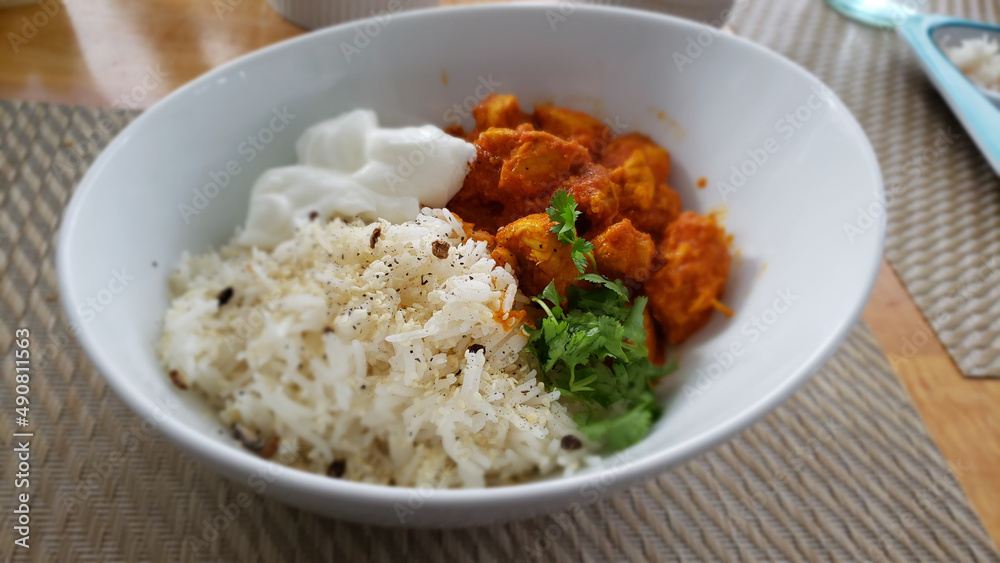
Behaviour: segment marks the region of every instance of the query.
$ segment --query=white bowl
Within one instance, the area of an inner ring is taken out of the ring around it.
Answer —
[[[438,5],[438,0],[267,0],[271,7],[284,18],[294,24],[309,29],[316,29],[359,18],[372,17],[382,14],[395,13],[405,10]],[[579,0],[583,4],[607,5],[648,10],[669,14],[721,27],[731,14],[735,13],[734,0]],[[570,9],[566,6],[557,9],[564,10]],[[742,7],[748,0],[741,0]],[[486,3],[491,0],[479,0]]]
[[[433,7],[438,5],[438,0],[267,0],[271,7],[285,19],[296,25],[309,29],[316,29],[347,21],[383,15],[396,14],[404,10]]]
[[[284,501],[326,515],[387,525],[440,526],[477,525],[582,505],[689,458],[739,432],[785,399],[829,358],[857,320],[873,284],[880,261],[885,226],[882,183],[876,158],[859,125],[838,98],[814,93],[823,87],[812,75],[782,57],[752,43],[682,19],[609,7],[534,5],[495,5],[407,12],[385,22],[338,26],[293,39],[233,61],[190,83],[138,118],[107,147],[90,169],[66,210],[58,243],[57,265],[62,301],[82,345],[112,387],[137,412],[182,449],[232,479]],[[224,243],[246,216],[249,187],[263,169],[292,162],[294,140],[309,124],[352,108],[372,107],[390,123],[446,123],[490,90],[516,93],[526,105],[545,100],[601,115],[622,129],[647,132],[673,153],[672,181],[689,209],[722,211],[739,253],[724,301],[736,312],[730,320],[717,315],[707,329],[678,351],[681,369],[659,388],[665,413],[645,440],[586,473],[504,488],[431,491],[360,484],[283,468],[235,446],[201,402],[170,385],[154,350],[168,302],[167,276],[183,250],[199,252]],[[346,57],[359,29],[374,30],[360,52]],[[749,177],[722,198],[734,168],[743,168]],[[180,206],[205,207],[185,221]],[[697,177],[709,179],[707,189],[695,189]]]

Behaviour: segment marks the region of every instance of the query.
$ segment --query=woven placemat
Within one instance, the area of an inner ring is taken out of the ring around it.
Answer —
[[[965,376],[1000,376],[1000,181],[921,69],[904,41],[891,31],[882,31],[853,23],[822,7],[820,0],[787,0],[741,11],[734,22],[737,32],[775,49],[809,69],[834,90],[857,117],[876,150],[886,182],[889,217],[886,252],[890,262]],[[998,0],[921,0],[912,2],[927,13],[944,13],[985,22],[997,22],[1000,11]],[[864,216],[885,211],[877,205],[846,218],[844,223],[861,230],[847,229],[845,236],[873,236],[865,230],[871,219]],[[926,342],[923,326],[915,326],[903,349],[915,355]]]
[[[866,329],[859,327],[815,379],[779,409],[730,442],[671,471],[571,515],[557,515],[485,528],[441,531],[389,530],[321,518],[255,495],[236,516],[226,509],[244,489],[205,470],[140,421],[108,388],[68,333],[57,304],[52,241],[61,210],[90,160],[134,114],[113,110],[0,101],[0,350],[4,389],[14,389],[13,339],[16,328],[29,327],[36,356],[32,389],[31,549],[16,548],[12,508],[0,513],[0,559],[67,561],[218,560],[238,561],[455,559],[589,561],[618,560],[1000,560],[952,473],[968,469],[946,464]],[[832,76],[823,75],[850,104],[848,66],[860,57],[845,57],[831,46],[837,36],[848,46],[869,31],[845,24],[816,1],[771,3],[746,10],[736,21],[738,30],[788,53],[811,57]],[[11,451],[15,427],[12,393],[5,392],[0,427],[5,449]],[[3,456],[0,489],[3,506],[13,506],[15,458]]]

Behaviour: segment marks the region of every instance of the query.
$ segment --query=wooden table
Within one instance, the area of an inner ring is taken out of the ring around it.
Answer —
[[[106,0],[44,0],[38,4],[0,10],[0,28],[8,44],[0,48],[0,98],[32,100],[84,105],[146,108],[170,92],[208,70],[252,50],[303,33],[301,29],[282,20],[261,0],[145,0],[141,2]],[[995,477],[1000,458],[1000,380],[980,380],[964,378],[936,336],[930,333],[930,342],[913,354],[905,344],[926,327],[922,314],[888,263],[884,263],[874,292],[863,316],[910,394],[919,412],[978,512],[995,543],[1000,543],[1000,478]]]

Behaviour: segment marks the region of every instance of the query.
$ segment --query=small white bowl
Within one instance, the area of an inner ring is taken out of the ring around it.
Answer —
[[[874,152],[850,112],[808,72],[765,48],[700,24],[652,13],[605,7],[521,4],[405,12],[383,23],[363,22],[326,29],[267,48],[220,67],[184,87],[139,117],[109,145],[89,170],[65,212],[58,243],[57,267],[62,301],[82,345],[114,390],[137,412],[182,449],[232,479],[284,501],[326,515],[386,525],[439,526],[478,525],[582,505],[685,460],[739,432],[784,400],[829,358],[854,325],[869,295],[881,258],[885,221],[882,181]],[[739,252],[724,301],[736,312],[732,319],[717,315],[708,328],[679,350],[680,370],[659,388],[664,414],[644,441],[582,474],[503,488],[431,491],[359,484],[278,466],[235,446],[202,402],[171,385],[154,352],[168,300],[167,277],[182,251],[200,252],[224,243],[246,216],[249,186],[264,169],[293,162],[295,138],[311,123],[357,107],[375,108],[388,124],[456,122],[489,91],[517,93],[525,105],[548,101],[597,114],[621,131],[647,132],[673,153],[672,181],[689,209],[721,211]],[[708,178],[708,188],[695,188],[698,177]]]
[[[438,0],[268,0],[269,5],[281,16],[292,23],[307,29],[316,29],[348,21],[366,18],[382,19],[406,10],[434,7],[438,5]]]
[[[269,5],[286,20],[307,29],[316,29],[356,19],[370,17],[380,17],[406,10],[438,6],[438,0],[268,0]],[[734,0],[577,0],[584,4],[606,5],[649,10],[690,19],[715,26],[720,28],[734,11],[745,4],[749,0],[740,0],[739,6],[734,7]],[[564,0],[563,6],[557,6],[557,11],[567,11],[571,3]]]

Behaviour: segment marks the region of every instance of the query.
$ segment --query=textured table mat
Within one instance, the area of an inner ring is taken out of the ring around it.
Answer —
[[[68,333],[57,304],[52,241],[61,210],[88,163],[133,114],[118,111],[0,101],[0,351],[4,390],[14,388],[12,340],[17,327],[31,328],[34,350],[41,350],[32,384],[33,465],[31,550],[14,550],[11,510],[0,513],[0,559],[68,561],[219,560],[231,561],[354,560],[393,561],[424,557],[436,560],[747,560],[996,561],[1000,558],[952,474],[968,468],[947,465],[866,329],[859,327],[833,359],[792,399],[736,439],[665,474],[587,507],[575,516],[556,515],[486,528],[442,531],[387,530],[321,518],[257,496],[231,519],[222,508],[246,490],[209,473],[146,426],[110,391]],[[878,131],[879,115],[862,103],[872,89],[884,96],[909,88],[860,83],[869,63],[890,72],[895,64],[908,64],[901,51],[889,56],[873,50],[878,41],[891,52],[896,40],[844,22],[815,0],[789,0],[748,8],[735,19],[737,30],[797,58],[820,73],[854,109],[878,148],[889,178],[907,159],[886,148],[896,138]],[[10,507],[15,461],[5,455],[0,463],[0,498]],[[4,391],[0,431],[7,452],[14,426],[12,393]],[[956,143],[946,161],[969,150]],[[934,102],[929,92],[916,110]],[[944,112],[936,119],[955,125]]]
[[[914,55],[897,34],[857,25],[822,7],[821,0],[784,0],[742,10],[733,21],[737,33],[769,46],[808,68],[834,90],[857,117],[877,152],[886,182],[889,217],[886,256],[963,373],[968,376],[1000,376],[1000,181],[922,71]],[[944,13],[977,21],[998,22],[1000,3],[996,0],[919,0],[911,3],[928,13]],[[903,349],[915,355],[926,342],[925,326],[915,326]],[[863,230],[868,221],[863,215],[885,211],[877,207],[849,217],[846,223]]]

